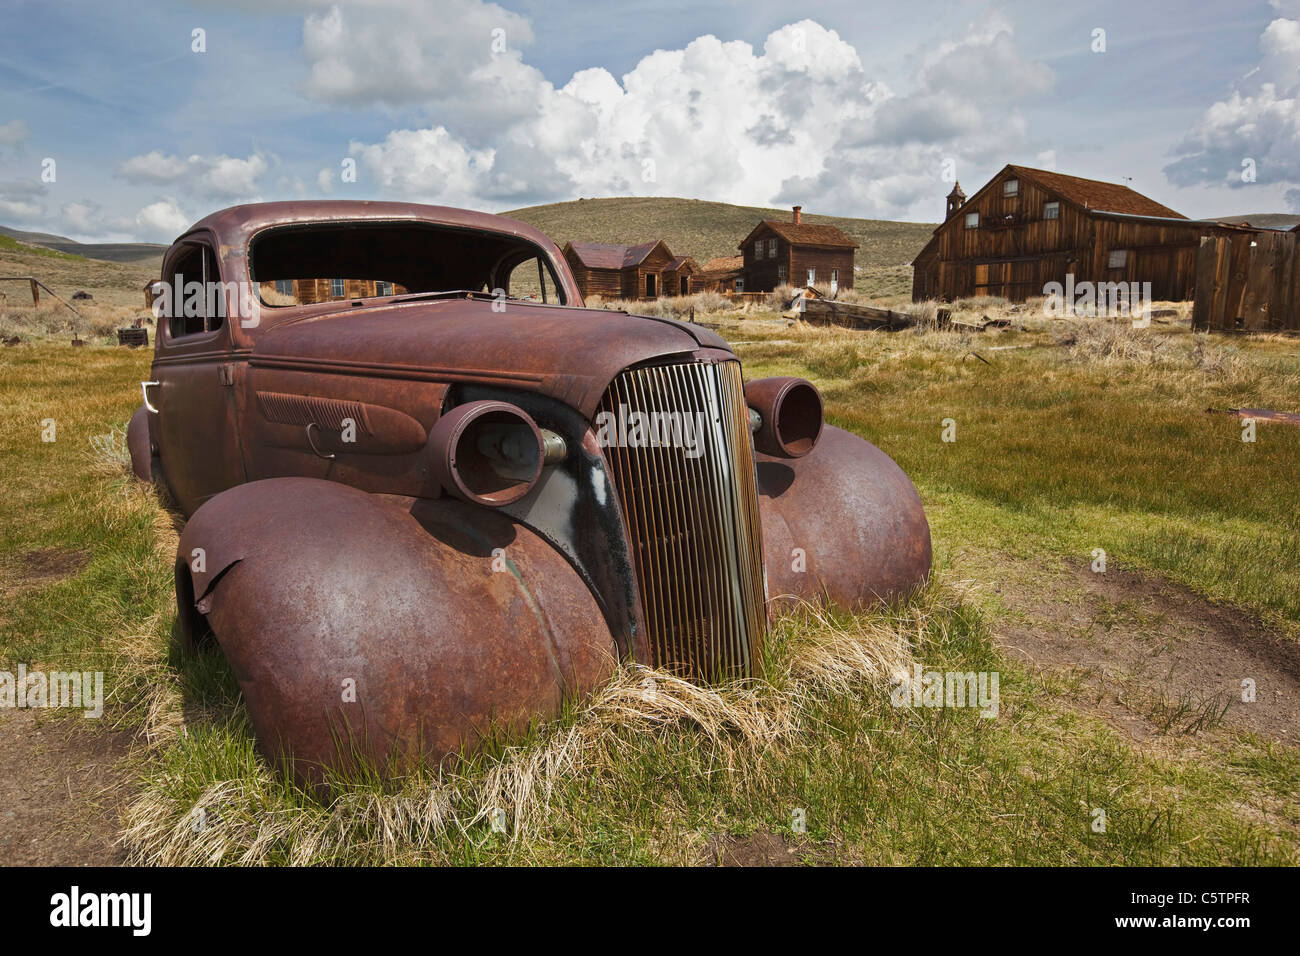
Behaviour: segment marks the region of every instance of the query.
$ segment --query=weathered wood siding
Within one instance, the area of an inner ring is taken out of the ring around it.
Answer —
[[[914,262],[913,298],[949,300],[990,294],[1017,301],[1042,295],[1047,282],[1064,282],[1068,272],[1077,282],[1151,282],[1151,297],[1160,301],[1193,299],[1196,279],[1196,258],[1201,235],[1225,231],[1211,223],[1108,215],[1088,211],[1021,177],[1017,196],[1004,196],[1002,182],[1015,176],[1002,175],[988,189],[975,196],[937,229],[933,240]],[[1126,263],[1120,268],[1109,267],[1111,251],[1126,250]],[[1058,218],[1045,219],[1045,207],[1052,202],[1060,204]],[[979,213],[979,226],[967,229],[965,220],[970,213]]]
[[[815,269],[815,284],[824,290],[829,289],[832,271],[838,271],[838,289],[851,289],[853,285],[855,250],[851,248],[832,248],[790,243],[768,227],[762,225],[741,249],[744,261],[743,273],[746,292],[769,292],[783,284],[799,287],[807,285],[808,269]],[[756,253],[755,242],[762,242],[762,254],[760,258]],[[773,239],[776,243],[776,256],[771,255]]]
[[[1210,331],[1263,331],[1300,330],[1300,237],[1297,233],[1263,232],[1257,235],[1213,236],[1203,238],[1198,249],[1196,291],[1192,325],[1194,329]]]
[[[632,299],[658,298],[664,294],[662,276],[665,269],[672,261],[673,257],[661,242],[638,265],[625,268],[622,272],[621,294],[623,298]],[[654,288],[653,295],[648,294],[646,276],[654,275]]]

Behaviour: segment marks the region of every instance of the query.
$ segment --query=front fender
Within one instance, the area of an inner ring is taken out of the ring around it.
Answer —
[[[849,608],[902,598],[925,581],[931,568],[931,537],[919,494],[904,472],[878,448],[855,434],[827,425],[815,449],[805,457],[790,460],[756,453],[760,510],[769,593],[774,601],[830,599]]]
[[[340,484],[307,478],[276,478],[240,485],[213,497],[196,511],[181,536],[177,565],[177,588],[183,629],[196,636],[210,626],[239,681],[261,749],[272,762],[291,757],[299,779],[318,779],[323,766],[347,767],[357,758],[383,770],[398,769],[420,755],[435,760],[472,747],[491,731],[518,732],[534,719],[556,714],[567,696],[587,694],[610,676],[617,662],[614,640],[588,587],[561,555],[539,536],[500,513],[456,501],[377,496]]]

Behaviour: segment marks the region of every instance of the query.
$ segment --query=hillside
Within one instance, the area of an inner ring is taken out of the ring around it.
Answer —
[[[90,292],[97,303],[144,309],[142,288],[145,282],[157,275],[160,268],[158,258],[126,263],[120,263],[85,257],[18,241],[0,233],[0,276],[34,276],[46,284],[58,295],[68,301],[76,291]],[[9,308],[26,308],[32,303],[27,285],[19,282],[0,282],[0,313]]]
[[[147,263],[151,265],[159,260],[166,246],[148,243],[82,243],[72,239],[54,234],[26,231],[0,226],[0,234],[31,246],[40,247],[92,259],[129,264]]]
[[[504,214],[540,228],[560,245],[570,240],[628,243],[663,238],[675,254],[693,256],[701,265],[711,257],[736,255],[738,244],[760,219],[790,219],[791,210],[741,206],[697,200],[654,197],[589,199],[522,208]],[[859,243],[858,264],[872,270],[906,265],[928,240],[935,224],[847,218],[805,213],[804,222],[839,226]]]

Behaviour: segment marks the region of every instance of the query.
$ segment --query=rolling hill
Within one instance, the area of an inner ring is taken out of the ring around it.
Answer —
[[[65,237],[47,233],[26,231],[0,226],[0,234],[9,237],[27,245],[41,247],[72,255],[104,261],[132,264],[152,261],[160,258],[167,246],[148,243],[83,243]]]
[[[737,255],[738,244],[761,219],[790,219],[791,210],[741,206],[699,200],[655,197],[588,199],[522,208],[504,214],[540,228],[559,244],[574,240],[631,244],[662,237],[675,254],[693,256],[701,266],[708,258]],[[806,223],[836,225],[859,242],[858,264],[872,270],[906,265],[925,244],[936,224],[860,219],[811,214],[805,211],[802,217]]]

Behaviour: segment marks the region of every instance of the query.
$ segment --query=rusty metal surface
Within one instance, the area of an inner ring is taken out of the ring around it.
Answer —
[[[149,432],[149,415],[145,408],[141,407],[132,415],[127,428],[127,444],[135,477],[145,482],[152,481],[152,443]]]
[[[240,683],[261,749],[273,763],[292,755],[299,779],[314,780],[323,766],[346,766],[358,755],[391,772],[420,754],[435,760],[473,745],[493,727],[516,734],[532,720],[556,714],[566,695],[584,695],[609,677],[617,656],[612,638],[585,583],[547,542],[499,512],[448,499],[426,500],[371,495],[336,483],[288,478],[248,483],[214,498],[193,516],[181,537],[177,563]],[[195,549],[202,549],[202,570],[193,570]]]
[[[815,450],[805,458],[783,459],[759,453],[757,466],[769,594],[777,602],[786,595],[815,601],[826,597],[846,607],[862,607],[881,600],[892,601],[912,591],[927,578],[931,565],[931,542],[928,523],[917,490],[898,465],[875,446],[856,435],[827,425]]]
[[[183,628],[195,634],[211,625],[244,690],[260,746],[272,761],[293,754],[306,777],[339,758],[339,734],[371,761],[439,755],[471,747],[494,719],[505,730],[556,712],[565,693],[584,694],[606,678],[619,655],[677,667],[704,678],[752,673],[761,653],[765,596],[792,594],[858,605],[901,595],[925,579],[930,567],[930,532],[914,487],[887,456],[856,436],[806,420],[793,436],[759,436],[759,447],[781,455],[751,454],[747,401],[763,408],[775,429],[784,400],[816,390],[800,380],[770,379],[742,388],[738,362],[726,343],[710,330],[669,320],[519,301],[445,298],[353,305],[345,301],[282,308],[256,329],[235,323],[179,340],[160,322],[150,392],[159,414],[137,413],[127,433],[136,475],[146,479],[156,467],[189,520],[178,553],[177,590]],[[504,502],[445,496],[448,441],[475,402],[519,406],[537,429],[561,438],[569,451]],[[191,231],[215,242],[224,283],[247,278],[247,241],[260,227],[325,218],[415,219],[504,231],[544,244],[545,236],[497,217],[403,204],[329,202],[239,207],[210,216]],[[704,411],[710,423],[709,454],[694,461],[655,447],[631,453],[600,446],[591,422],[609,400],[660,411]],[[553,265],[566,289],[573,281],[559,256]],[[805,553],[806,570],[792,571],[794,548]],[[356,702],[344,700],[345,680],[355,680]]]
[[[763,453],[780,458],[797,458],[809,454],[816,446],[824,424],[822,399],[816,387],[805,379],[793,377],[772,377],[749,382],[744,388],[745,400],[761,417],[761,425],[754,434],[755,449]]]

